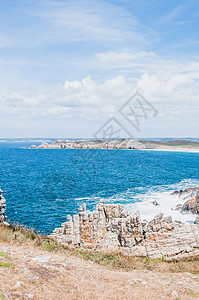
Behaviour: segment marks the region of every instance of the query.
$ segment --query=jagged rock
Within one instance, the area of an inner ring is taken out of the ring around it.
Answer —
[[[36,148],[41,149],[46,149],[50,148],[50,145],[48,143],[44,142],[39,146]]]
[[[189,211],[196,214],[199,214],[199,197],[197,196],[196,196],[192,198],[187,201],[186,201],[182,207],[182,211]]]
[[[151,203],[156,206],[160,205],[156,200]]]
[[[0,223],[5,221],[6,217],[5,215],[6,211],[6,201],[2,194],[3,192],[0,188]]]
[[[186,201],[183,205],[179,204],[177,205],[175,210],[178,210],[182,212],[183,213],[190,212],[194,214],[199,214],[199,186],[195,186],[197,187],[190,187],[186,188],[183,190],[176,191],[171,194],[172,195],[179,195],[177,196],[182,197],[183,200],[187,200]]]
[[[197,216],[194,223],[197,224],[199,224],[199,216]]]
[[[197,187],[190,187],[186,188],[183,190],[175,191],[172,193],[170,194],[172,195],[176,195],[180,197],[183,197],[183,199],[188,199],[193,198],[193,197],[198,195],[199,197],[199,186],[195,186]]]
[[[176,211],[180,211],[182,208],[182,204],[178,204],[175,209]]]
[[[106,139],[84,140],[67,140],[63,141],[59,140],[54,142],[50,144],[46,147],[45,143],[44,143],[37,148],[42,148],[47,149],[45,148],[60,149],[114,149],[166,149],[170,148],[171,149],[177,148],[179,147],[173,145],[174,141],[170,141],[170,147],[167,140],[167,145],[162,141],[141,140],[131,139],[125,139],[123,138],[117,139],[113,138],[115,139]],[[191,143],[188,141],[183,141],[184,143],[184,147],[182,148],[193,149],[198,149],[198,142],[195,142],[195,145],[188,145]]]
[[[84,249],[88,249],[108,251],[120,251],[124,254],[138,256],[147,256],[151,258],[163,257],[166,259],[176,259],[190,256],[199,255],[199,228],[198,223],[194,224],[184,224],[180,222],[173,222],[171,217],[165,217],[161,214],[157,215],[154,219],[149,222],[145,221],[142,222],[138,211],[131,215],[121,204],[105,204],[104,199],[101,199],[99,204],[96,206],[96,210],[92,212],[86,210],[86,205],[79,206],[79,214],[72,217],[70,216],[67,217],[68,221],[62,224],[61,228],[55,229],[51,236],[59,242],[70,247],[79,247]]]

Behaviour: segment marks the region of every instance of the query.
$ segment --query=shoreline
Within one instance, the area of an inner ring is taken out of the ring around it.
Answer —
[[[199,186],[193,187],[189,187],[184,190],[175,191],[170,195],[178,197],[178,204],[181,197],[182,203],[177,205],[175,210],[179,210],[183,213],[190,212],[195,216],[195,221],[191,224],[175,220],[170,216],[164,216],[164,214],[159,212],[149,221],[141,219],[140,210],[135,210],[131,212],[127,209],[124,204],[106,204],[105,199],[101,198],[94,211],[87,210],[85,203],[79,207],[79,213],[72,216],[68,214],[67,220],[54,230],[50,237],[59,243],[70,248],[82,249],[107,252],[112,251],[117,252],[119,251],[125,255],[132,256],[148,257],[154,259],[163,258],[167,260],[187,258],[199,255],[199,220],[198,216],[199,210],[198,200]],[[157,208],[160,204],[157,201],[152,201],[153,205]]]
[[[146,151],[163,152],[176,152],[193,153],[199,153],[199,149],[182,149],[184,148],[178,149],[173,149],[169,148],[165,149],[160,148],[152,149],[114,149],[96,148],[34,148],[29,148],[21,147],[21,149],[38,150],[98,150],[115,151],[119,151],[117,150],[126,151]]]
[[[145,151],[155,151],[170,152],[180,152],[195,153],[199,153],[199,149],[195,149],[183,148],[178,148],[174,149],[168,148],[163,149],[161,148],[157,149],[158,148],[154,149],[140,149],[138,150]]]
[[[108,139],[102,140],[96,139],[94,140],[90,140],[84,141],[80,140],[72,141],[56,141],[49,144],[45,142],[38,146],[32,145],[29,149],[89,149],[102,150],[100,149],[107,150],[128,150],[163,151],[189,152],[199,153],[199,142],[191,142],[187,140],[173,140],[165,142],[165,141],[142,140],[132,139]]]

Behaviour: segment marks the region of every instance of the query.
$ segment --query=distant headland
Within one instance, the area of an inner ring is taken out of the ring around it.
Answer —
[[[29,148],[34,149],[114,149],[148,150],[183,151],[190,151],[199,152],[199,141],[192,141],[184,139],[159,140],[150,140],[132,139],[128,139],[122,138],[124,139],[104,139],[82,140],[58,140],[51,143],[43,142],[38,146],[33,145]]]

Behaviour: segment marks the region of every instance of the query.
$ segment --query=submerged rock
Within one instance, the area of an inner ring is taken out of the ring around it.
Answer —
[[[177,204],[175,210],[178,211],[180,211],[182,208],[182,204],[178,204],[178,206]]]

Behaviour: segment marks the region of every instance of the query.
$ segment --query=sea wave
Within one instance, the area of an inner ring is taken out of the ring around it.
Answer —
[[[178,196],[172,195],[171,194],[173,191],[182,189],[182,190],[189,186],[193,187],[199,184],[199,180],[184,179],[181,182],[169,185],[165,185],[149,187],[144,187],[140,188],[130,189],[125,192],[113,196],[105,199],[109,203],[121,203],[125,204],[126,208],[132,213],[139,210],[142,220],[150,220],[158,214],[162,213],[166,216],[171,216],[173,220],[176,220],[189,223],[193,223],[195,219],[195,215],[191,214],[192,213],[183,214],[179,211],[175,211],[176,205],[185,203],[185,200],[184,200]],[[156,206],[151,202],[156,201],[160,204]]]

